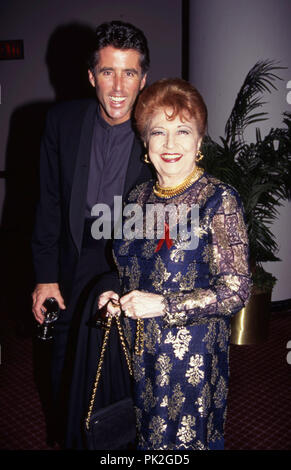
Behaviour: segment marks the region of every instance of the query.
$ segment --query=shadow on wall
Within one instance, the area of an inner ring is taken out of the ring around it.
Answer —
[[[34,324],[31,308],[31,294],[34,285],[30,243],[39,191],[39,152],[41,137],[44,129],[46,113],[51,106],[57,102],[74,99],[94,98],[94,90],[88,82],[87,66],[86,59],[94,41],[94,32],[89,26],[76,23],[71,23],[56,28],[49,39],[46,55],[46,61],[51,84],[55,93],[55,100],[29,103],[16,109],[11,116],[6,156],[6,191],[1,228],[2,291],[5,295],[2,299],[1,312],[8,321],[4,322],[9,328],[16,329],[19,334],[28,335],[32,333]]]
[[[87,62],[88,56],[94,45],[95,33],[91,27],[75,23],[58,27],[53,33],[49,40],[46,55],[46,62],[51,84],[55,91],[56,101],[87,98],[94,97],[94,90],[88,81]]]

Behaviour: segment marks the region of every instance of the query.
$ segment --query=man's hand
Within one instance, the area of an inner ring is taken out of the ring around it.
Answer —
[[[33,306],[32,310],[35,318],[38,323],[42,324],[44,320],[44,316],[42,311],[47,311],[43,305],[46,299],[50,297],[54,297],[58,303],[60,309],[66,309],[62,295],[61,295],[58,283],[50,283],[44,284],[37,284],[32,294]]]

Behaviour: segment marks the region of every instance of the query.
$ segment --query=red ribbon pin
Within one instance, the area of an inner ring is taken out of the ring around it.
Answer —
[[[161,248],[164,242],[166,242],[167,248],[169,249],[172,247],[173,243],[169,235],[169,227],[167,223],[165,223],[165,237],[160,240],[159,241],[157,246],[155,250],[155,252],[158,252]]]

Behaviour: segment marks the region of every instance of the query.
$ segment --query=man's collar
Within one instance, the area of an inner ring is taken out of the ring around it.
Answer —
[[[111,126],[102,116],[100,110],[100,106],[98,103],[97,110],[97,119],[100,124],[105,130],[116,129],[132,129],[132,124],[131,119],[129,119],[126,121],[122,123]]]

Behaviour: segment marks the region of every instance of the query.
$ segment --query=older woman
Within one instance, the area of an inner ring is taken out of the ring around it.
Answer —
[[[136,124],[147,150],[146,160],[156,168],[157,180],[142,184],[130,193],[128,202],[142,208],[144,216],[142,227],[143,235],[132,237],[125,235],[123,239],[114,241],[114,253],[121,285],[121,296],[112,291],[104,292],[99,299],[99,308],[107,304],[108,315],[115,311],[110,299],[118,300],[123,317],[125,333],[132,356],[134,373],[134,395],[137,423],[139,449],[222,449],[228,387],[228,354],[231,317],[243,307],[249,295],[250,285],[247,237],[240,198],[234,189],[206,173],[196,164],[202,157],[200,148],[207,124],[207,111],[202,97],[194,87],[181,79],[165,79],[152,84],[141,94],[135,112]],[[155,237],[149,237],[145,228],[149,212],[148,207],[165,208],[164,233],[162,237],[156,229]],[[197,243],[187,243],[178,229],[174,238],[173,220],[179,225],[182,219],[179,210],[187,207],[187,229],[195,232]],[[199,226],[192,224],[193,207],[199,207]]]

